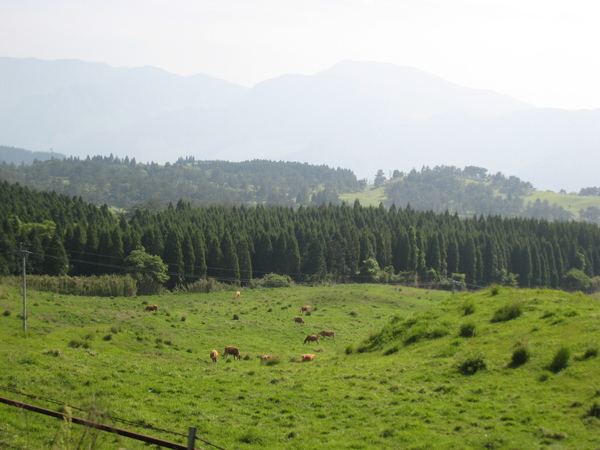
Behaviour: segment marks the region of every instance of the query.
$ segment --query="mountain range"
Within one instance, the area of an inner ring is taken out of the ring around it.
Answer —
[[[388,175],[394,170],[407,171],[424,166],[448,165],[461,166],[474,165],[516,176],[531,182],[538,189],[577,191],[583,187],[600,185],[595,169],[600,162],[600,109],[575,111],[539,108],[498,93],[459,86],[415,68],[372,62],[344,61],[313,75],[282,75],[248,88],[203,74],[185,77],[152,67],[118,68],[76,60],[45,61],[36,59],[0,58],[0,144],[38,151],[53,151],[72,156],[107,155],[135,158],[139,161],[174,162],[179,156],[194,156],[197,160],[216,159],[235,161],[262,159],[307,162],[351,169],[361,178],[372,178],[380,168]]]

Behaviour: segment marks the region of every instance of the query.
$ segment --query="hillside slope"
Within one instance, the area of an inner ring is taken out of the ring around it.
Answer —
[[[598,329],[598,299],[555,291],[506,289],[451,296],[447,293],[374,285],[258,290],[243,290],[239,300],[232,299],[233,292],[151,297],[147,302],[160,305],[157,313],[144,312],[145,303],[135,298],[98,299],[30,292],[29,332],[22,334],[19,313],[22,304],[18,289],[1,284],[0,309],[9,312],[1,315],[0,388],[4,396],[54,409],[66,404],[84,408],[73,412],[150,435],[183,442],[189,426],[197,426],[199,437],[226,448],[506,448],[533,448],[544,446],[586,449],[600,446]],[[15,414],[14,408],[0,404],[0,442],[13,446],[26,445],[47,449],[70,436],[88,443],[96,434],[85,435],[80,427],[64,427],[57,420],[28,413]],[[209,353],[213,348],[221,352],[225,345],[236,345],[249,360],[210,362]],[[102,434],[96,438],[101,448],[144,448],[143,444]],[[521,315],[509,321],[492,322],[497,310],[513,304],[520,305]],[[302,344],[305,335],[323,330],[336,330],[335,339],[325,338],[318,344]],[[306,303],[313,306],[312,314],[303,316],[307,325],[295,325],[292,319]],[[526,348],[530,358],[521,364],[512,364],[515,348]],[[558,350],[568,350],[567,365],[551,367]],[[263,354],[279,355],[279,362],[272,365],[261,364],[257,357]],[[299,357],[307,352],[316,355],[313,363],[299,363]],[[461,336],[464,324],[472,324],[470,335]],[[182,432],[180,438],[155,429]]]

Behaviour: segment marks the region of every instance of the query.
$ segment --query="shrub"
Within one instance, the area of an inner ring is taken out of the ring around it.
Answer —
[[[109,335],[104,336],[103,340],[106,341],[110,341],[112,340],[112,336],[114,335],[110,334],[107,334]]]
[[[11,315],[11,311],[9,310],[5,310],[3,314],[4,316],[8,316],[7,317]]]
[[[500,287],[499,285],[495,285],[491,287],[491,291],[490,292],[491,296],[497,296],[500,292]]]
[[[233,320],[239,320],[239,318],[238,314],[234,314],[233,316]]]
[[[523,306],[520,301],[516,301],[512,303],[501,308],[496,311],[490,322],[501,322],[508,321],[514,319],[518,317],[522,314],[523,310]]]
[[[474,355],[476,356],[471,356],[466,359],[459,364],[458,368],[459,372],[465,375],[472,375],[481,370],[486,369],[486,364],[483,355]]]
[[[561,371],[565,369],[568,365],[570,357],[570,351],[567,347],[563,346],[564,347],[559,348],[555,354],[548,368],[551,372],[556,373]]]
[[[348,355],[352,354],[354,351],[354,347],[352,345],[348,345],[345,350],[345,353]]]
[[[475,330],[476,326],[474,322],[468,322],[461,325],[459,335],[462,337],[474,337],[475,335]]]
[[[530,357],[530,353],[528,348],[523,345],[519,345],[513,352],[510,365],[512,367],[516,367],[520,366],[524,364],[528,361]]]
[[[211,278],[206,279],[200,279],[186,286],[186,291],[190,293],[205,293],[218,292],[230,289],[230,286],[224,283],[219,282]]]
[[[259,288],[264,287],[268,288],[281,287],[290,287],[295,284],[291,277],[287,275],[281,275],[274,273],[270,273],[259,279],[252,279],[250,282],[250,288]]]

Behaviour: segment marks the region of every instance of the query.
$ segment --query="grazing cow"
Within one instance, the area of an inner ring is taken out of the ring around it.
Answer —
[[[318,334],[323,337],[331,337],[335,339],[335,331],[331,330],[324,330],[318,333]]]
[[[146,306],[145,310],[148,311],[158,311],[158,305],[150,305]]]
[[[295,323],[304,324],[305,324],[304,320],[300,317],[296,317],[293,319]]]
[[[261,356],[260,357],[260,362],[263,363],[267,362],[268,360],[272,360],[280,358],[278,357],[280,356],[272,355],[263,355]]]
[[[308,305],[306,306],[302,306],[300,311],[301,315],[305,312],[309,312],[311,308],[312,307]]]
[[[234,357],[234,361],[236,358],[241,361],[242,357],[238,349],[238,348],[231,346],[226,346],[224,352],[225,357],[226,355],[226,359],[228,359],[228,356],[231,355]]]
[[[303,354],[302,357],[301,362],[307,362],[314,361],[315,354]]]
[[[319,336],[317,335],[307,335],[307,336],[304,341],[304,343],[309,342],[311,342],[316,341],[318,345],[319,343]]]
[[[241,293],[240,291],[237,291],[234,296],[234,299],[236,299],[240,297]]]
[[[219,355],[217,351],[216,350],[212,350],[210,354],[210,357],[215,364],[217,363],[218,357]]]

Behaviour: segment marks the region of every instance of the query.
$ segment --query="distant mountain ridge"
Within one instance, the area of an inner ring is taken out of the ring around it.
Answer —
[[[98,63],[0,58],[0,144],[39,150],[53,149],[64,154],[78,156],[115,154],[143,161],[172,162],[179,156],[236,161],[259,159],[294,161],[348,168],[361,177],[372,178],[378,169],[389,171],[440,165],[476,165],[528,179],[538,188],[575,190],[600,184],[594,168],[600,163],[600,110],[571,111],[535,108],[523,102],[493,92],[462,87],[417,69],[381,63],[346,61],[313,75],[283,75],[247,88],[204,75],[182,77],[151,67],[132,69],[114,68]]]

